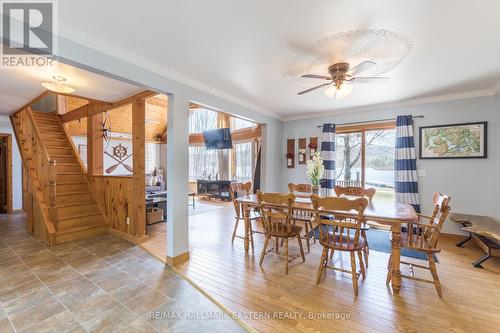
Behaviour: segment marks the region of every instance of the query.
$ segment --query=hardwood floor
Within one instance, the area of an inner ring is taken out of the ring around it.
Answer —
[[[220,303],[236,313],[242,313],[242,319],[257,330],[264,332],[334,332],[338,331],[361,332],[497,332],[500,324],[499,302],[500,298],[500,260],[495,258],[486,263],[483,269],[472,268],[471,262],[483,254],[471,241],[463,248],[458,248],[454,245],[458,238],[454,236],[443,236],[440,243],[443,250],[438,256],[439,262],[437,267],[443,288],[443,298],[439,298],[432,284],[404,280],[400,295],[394,296],[385,284],[388,254],[371,250],[366,280],[360,280],[358,298],[353,295],[350,275],[328,270],[317,287],[315,279],[322,248],[317,244],[312,244],[311,253],[307,254],[305,264],[298,260],[291,263],[288,276],[283,273],[282,257],[271,254],[267,255],[261,268],[258,263],[263,243],[263,235],[255,235],[255,252],[245,256],[242,239],[237,239],[231,245],[231,235],[234,221],[232,207],[223,208],[190,217],[190,261],[176,267]],[[335,266],[350,268],[349,255],[336,253],[334,257]],[[158,232],[151,237],[156,242],[164,244],[164,233]],[[349,316],[349,319],[319,318],[321,314],[335,316]],[[290,242],[290,255],[298,254],[298,245]],[[430,278],[427,271],[418,270],[417,274]],[[244,231],[240,225],[240,235]],[[160,225],[152,229],[160,229]],[[310,315],[317,318],[309,319]]]

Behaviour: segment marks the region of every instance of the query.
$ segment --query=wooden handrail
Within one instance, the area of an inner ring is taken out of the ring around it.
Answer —
[[[30,120],[33,125],[33,129],[39,142],[42,143],[43,141],[36,125],[36,121],[35,120],[32,112],[31,107],[27,107],[26,110]],[[50,158],[48,153],[45,147],[45,145],[41,144],[44,154],[44,155],[46,158],[47,162],[50,162]]]
[[[41,212],[42,218],[47,231],[47,242],[52,245],[55,244],[55,236],[56,232],[55,223],[57,219],[57,210],[55,206],[56,195],[55,190],[57,173],[56,170],[56,162],[50,159],[37,128],[35,120],[30,108],[29,107],[11,116],[11,123],[18,142],[20,153],[26,167],[26,170],[32,182],[33,193],[32,195],[37,199],[32,201],[35,208],[35,204]],[[38,164],[37,151],[41,151],[39,157],[46,163]],[[31,126],[29,129],[27,123]]]

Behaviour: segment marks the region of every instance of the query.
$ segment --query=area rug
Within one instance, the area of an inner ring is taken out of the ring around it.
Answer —
[[[224,208],[223,206],[215,204],[206,203],[202,201],[196,199],[195,204],[195,209],[190,205],[189,208],[189,216],[197,215],[211,211],[220,209]],[[189,203],[190,204],[192,204],[191,199]]]
[[[366,232],[370,250],[378,251],[387,253],[391,253],[391,242],[389,238],[389,232],[384,230],[376,229],[372,228]],[[423,253],[414,250],[401,248],[401,255],[404,256],[423,260],[427,260],[427,256]],[[319,231],[317,227],[313,230],[317,238],[319,238]],[[434,260],[438,261],[436,256],[434,254]]]

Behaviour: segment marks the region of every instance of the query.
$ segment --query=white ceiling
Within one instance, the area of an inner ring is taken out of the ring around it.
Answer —
[[[40,85],[45,81],[52,81],[52,76],[58,74],[68,79],[66,83],[76,89],[75,95],[86,97],[109,102],[113,102],[132,95],[141,91],[144,89],[112,79],[71,66],[55,62],[52,67],[17,67],[14,69],[0,69],[0,114],[8,115],[13,113],[41,94],[46,89]]]
[[[146,6],[143,1],[97,0],[59,1],[60,33],[87,45],[140,64],[141,58],[148,64],[155,63],[165,73],[176,73],[176,78],[188,83],[193,82],[213,91],[220,91],[243,104],[286,117],[429,97],[492,89],[500,80],[500,45],[498,41],[500,0],[482,0],[478,3],[467,0],[356,0],[254,0],[250,1],[216,0],[207,1],[191,0],[173,1],[149,0]],[[390,81],[381,85],[358,85],[350,96],[341,101],[329,99],[319,91],[303,96],[295,95],[305,86],[296,84],[282,75],[282,68],[289,57],[321,38],[333,34],[361,29],[386,29],[406,36],[412,40],[413,48],[405,60],[386,75],[391,77]],[[0,113],[10,112],[42,91],[40,82],[50,78],[50,73],[17,73],[2,70],[0,80]],[[61,72],[77,90],[77,94],[108,100],[117,99],[134,91],[135,87],[67,66],[61,66]]]
[[[500,0],[483,0],[476,2],[468,0],[386,0],[382,1],[364,0],[255,0],[249,1],[217,0],[205,1],[193,0],[171,1],[149,0],[145,6],[143,1],[98,0],[60,1],[60,19],[63,24],[62,31],[83,32],[113,47],[123,49],[123,53],[141,57],[195,80],[262,109],[272,111],[283,116],[342,109],[426,97],[489,89],[500,80],[500,45],[498,41]],[[285,60],[305,46],[327,35],[361,29],[386,29],[408,36],[413,42],[413,49],[405,60],[389,73],[390,81],[381,85],[359,85],[349,97],[341,101],[328,99],[320,91],[302,96],[295,95],[304,87],[294,84],[282,76],[281,69]]]

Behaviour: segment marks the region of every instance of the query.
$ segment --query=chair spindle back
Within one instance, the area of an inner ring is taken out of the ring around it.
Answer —
[[[368,204],[367,198],[358,198],[354,199],[334,197],[328,197],[322,198],[316,195],[312,195],[311,199],[314,209],[315,220],[319,228],[320,236],[320,240],[332,244],[345,244],[352,239],[354,246],[358,246],[361,226],[364,219],[363,214]],[[324,218],[325,214],[329,214],[333,215],[333,219]],[[353,217],[353,211],[358,213]]]
[[[263,225],[266,233],[277,234],[286,234],[291,232],[292,228],[291,218],[293,213],[293,209],[292,206],[295,200],[295,195],[291,193],[290,194],[272,193],[264,193],[260,191],[257,191],[257,196],[259,204],[259,210],[262,217]]]
[[[230,184],[229,190],[231,199],[232,200],[235,211],[236,217],[241,218],[243,217],[241,206],[236,200],[238,197],[250,195],[251,193],[252,184],[251,182],[247,182],[245,183],[234,183]]]

